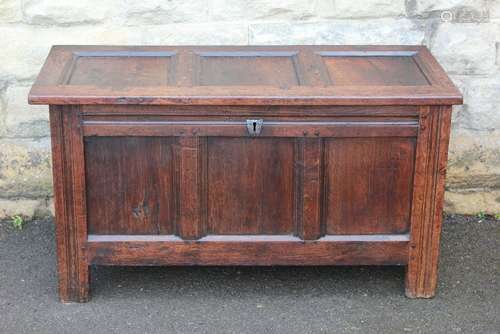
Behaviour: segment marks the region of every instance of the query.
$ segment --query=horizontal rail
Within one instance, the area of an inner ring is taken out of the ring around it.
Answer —
[[[326,236],[315,241],[304,241],[297,237],[285,235],[280,236],[254,235],[229,236],[213,235],[193,241],[185,241],[175,235],[142,235],[138,236],[128,235],[89,235],[86,249],[89,263],[104,265],[405,265],[407,261],[409,237],[405,235],[372,235]]]
[[[245,136],[249,135],[245,121],[121,121],[102,121],[84,120],[82,123],[84,136]],[[377,122],[352,122],[330,121],[268,121],[264,120],[260,137],[378,137],[416,137],[418,130],[418,121],[394,122],[381,121]]]

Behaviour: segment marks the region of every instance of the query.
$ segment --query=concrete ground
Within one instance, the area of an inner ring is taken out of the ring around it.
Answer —
[[[54,229],[51,221],[30,222],[22,231],[15,231],[5,222],[0,224],[0,333],[223,333],[473,333],[500,333],[500,222],[489,219],[479,222],[477,217],[449,216],[444,223],[438,296],[431,300],[411,300],[404,297],[404,269],[399,267],[242,267],[159,267],[147,268],[93,267],[92,296],[90,303],[62,305],[57,298]]]

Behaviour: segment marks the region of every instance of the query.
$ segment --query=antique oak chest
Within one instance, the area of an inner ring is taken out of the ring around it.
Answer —
[[[422,46],[337,46],[153,47],[57,46],[52,49],[29,95],[29,103],[50,105],[60,300],[86,302],[89,292],[89,265],[406,265],[406,294],[410,297],[433,297],[436,287],[438,259],[451,106],[462,102],[462,97],[430,52]]]

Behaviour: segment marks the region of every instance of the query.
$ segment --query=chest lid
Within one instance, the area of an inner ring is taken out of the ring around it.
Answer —
[[[177,46],[54,46],[51,51],[29,95],[29,102],[33,104],[113,104],[194,105],[379,105],[462,104],[462,96],[427,48],[420,46]]]

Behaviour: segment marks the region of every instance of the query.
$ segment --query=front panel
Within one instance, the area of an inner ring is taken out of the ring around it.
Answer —
[[[290,235],[296,233],[293,218],[293,182],[294,160],[294,140],[290,138],[254,138],[212,137],[207,140],[207,167],[208,225],[207,234],[234,235],[240,234],[249,235],[266,234],[277,235],[281,234]]]
[[[200,120],[162,116],[146,121],[132,117],[95,117],[90,115],[84,118],[88,230],[91,235],[168,235],[187,240],[200,240],[212,236],[245,236],[258,242],[260,236],[288,236],[305,240],[327,240],[329,236],[398,235],[406,236],[409,230],[416,138],[418,122],[408,117],[303,119],[279,118],[246,119],[241,117]]]
[[[85,159],[86,163],[87,209],[88,233],[93,234],[138,234],[142,235],[153,234],[175,234],[175,203],[176,193],[174,187],[174,159],[173,152],[176,141],[176,137],[87,137],[84,142]]]
[[[335,138],[327,139],[325,143],[325,222],[327,234],[378,234],[407,233],[409,230],[415,150],[415,138],[388,138],[381,138]]]

